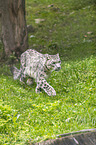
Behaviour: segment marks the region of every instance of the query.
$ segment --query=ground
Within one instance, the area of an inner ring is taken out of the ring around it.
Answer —
[[[96,14],[96,8],[95,1],[91,0],[81,1],[73,0],[37,0],[26,0],[26,16],[27,24],[32,26],[34,31],[29,33],[29,47],[37,50],[44,53],[54,54],[58,52],[62,61],[61,65],[62,69],[58,72],[53,72],[51,76],[48,80],[49,84],[53,86],[58,94],[54,97],[50,97],[44,93],[36,94],[35,91],[36,84],[34,82],[33,86],[21,85],[19,81],[14,81],[9,70],[9,64],[4,63],[0,61],[0,123],[0,144],[10,144],[14,145],[19,144],[27,144],[53,138],[56,138],[56,135],[84,129],[92,128],[96,128],[96,75]],[[0,42],[0,52],[2,52],[2,45]],[[17,67],[19,68],[19,63],[16,63]],[[10,60],[13,59],[11,55]]]

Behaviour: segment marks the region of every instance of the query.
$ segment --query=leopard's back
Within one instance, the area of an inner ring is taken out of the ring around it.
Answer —
[[[28,50],[24,52],[21,56],[21,66],[23,69],[25,74],[30,76],[31,77],[35,78],[36,79],[38,71],[39,73],[43,72],[43,70],[47,57],[46,59],[46,55],[40,53],[32,49],[28,49]]]

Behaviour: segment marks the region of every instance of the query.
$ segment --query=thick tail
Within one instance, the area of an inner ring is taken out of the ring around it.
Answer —
[[[20,70],[13,66],[14,67],[10,67],[12,68],[10,69],[13,75],[14,80],[19,79],[21,74],[21,70]]]

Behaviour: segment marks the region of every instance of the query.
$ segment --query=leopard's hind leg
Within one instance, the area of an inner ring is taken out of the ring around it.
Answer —
[[[28,78],[26,83],[28,84],[26,85],[32,85],[34,83],[34,79],[32,78]]]

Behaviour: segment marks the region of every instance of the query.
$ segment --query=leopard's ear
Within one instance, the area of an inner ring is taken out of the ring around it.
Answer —
[[[55,54],[59,57],[59,53]]]

